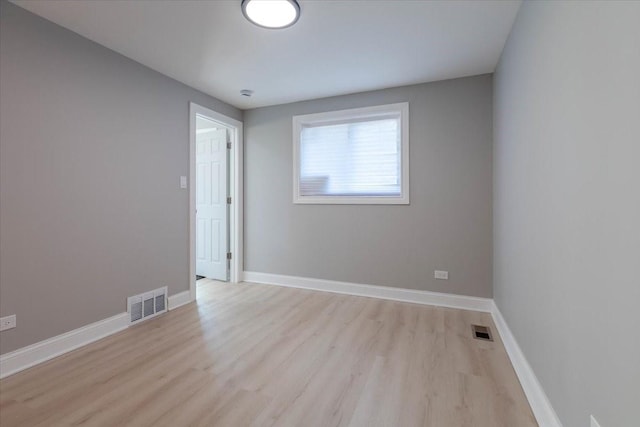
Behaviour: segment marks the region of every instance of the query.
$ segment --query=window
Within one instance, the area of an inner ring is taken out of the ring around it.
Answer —
[[[409,204],[408,177],[408,103],[395,104],[297,116],[293,117],[294,163],[294,203],[355,204]]]

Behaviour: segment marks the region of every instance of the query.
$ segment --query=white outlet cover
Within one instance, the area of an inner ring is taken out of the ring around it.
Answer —
[[[444,271],[436,270],[434,272],[434,278],[444,280],[448,280],[448,271]]]
[[[187,187],[187,177],[185,176],[180,176],[180,188],[182,189],[186,189]]]
[[[12,315],[0,318],[0,331],[4,331],[10,329],[12,329],[16,327],[16,315]]]
[[[601,427],[600,425],[594,417],[592,414],[590,417],[590,427]]]

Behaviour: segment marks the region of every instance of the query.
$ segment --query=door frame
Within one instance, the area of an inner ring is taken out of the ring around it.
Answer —
[[[243,123],[239,121],[192,102],[189,102],[189,109],[189,208],[188,226],[189,230],[189,292],[191,301],[196,300],[196,279],[195,274],[196,258],[195,254],[196,248],[196,232],[195,228],[196,220],[195,166],[196,158],[196,115],[202,115],[229,129],[231,145],[229,156],[229,189],[231,200],[229,215],[229,249],[232,254],[230,266],[229,282],[236,283],[242,281],[243,239],[243,155]]]

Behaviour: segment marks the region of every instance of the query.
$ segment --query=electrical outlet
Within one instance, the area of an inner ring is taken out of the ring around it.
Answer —
[[[436,270],[434,272],[434,276],[436,279],[447,280],[448,280],[448,271],[444,271]]]
[[[594,417],[592,414],[590,417],[590,427],[600,427],[600,425]]]
[[[0,318],[0,331],[3,331],[17,327],[16,326],[16,315],[11,315],[4,317]]]

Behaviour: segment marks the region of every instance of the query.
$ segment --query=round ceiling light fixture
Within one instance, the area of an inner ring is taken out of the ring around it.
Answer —
[[[296,0],[242,0],[241,6],[243,14],[247,19],[256,25],[264,28],[273,29],[281,29],[291,26],[296,23],[300,15],[300,6]]]

